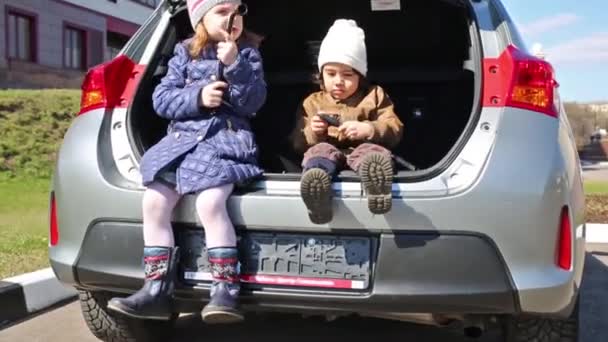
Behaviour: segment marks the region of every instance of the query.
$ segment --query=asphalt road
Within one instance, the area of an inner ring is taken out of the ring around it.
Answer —
[[[227,327],[204,327],[197,317],[180,317],[174,341],[250,341],[279,342],[287,341],[294,342],[305,341],[326,342],[340,340],[353,342],[386,341],[399,341],[462,342],[472,340],[464,338],[461,331],[420,326],[402,323],[358,318],[348,318],[327,322],[316,319],[304,319],[298,316],[288,317],[283,316],[261,319],[254,319],[243,324]],[[583,283],[581,309],[582,307],[581,342],[603,342],[608,340],[608,245],[589,245],[585,275]],[[97,341],[88,330],[83,321],[78,303],[74,302],[50,311],[0,331],[0,341],[57,342],[72,341],[90,342]],[[501,341],[500,334],[496,331],[491,331],[476,341],[483,342],[494,342]]]

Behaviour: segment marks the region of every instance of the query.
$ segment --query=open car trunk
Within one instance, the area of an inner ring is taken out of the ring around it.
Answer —
[[[395,104],[396,111],[404,125],[403,140],[392,152],[415,166],[416,172],[400,163],[397,180],[416,179],[427,177],[444,168],[456,156],[467,139],[469,128],[475,126],[478,109],[475,104],[480,89],[479,72],[480,58],[477,48],[477,33],[472,22],[470,9],[457,0],[402,0],[399,11],[372,11],[370,1],[335,0],[307,1],[252,0],[248,2],[250,12],[245,19],[246,28],[265,37],[261,47],[268,90],[267,101],[254,120],[253,125],[260,151],[259,160],[269,178],[296,177],[301,172],[300,163],[302,156],[293,151],[288,136],[296,123],[296,110],[306,96],[320,88],[313,81],[312,75],[317,71],[316,58],[318,47],[327,30],[336,18],[353,18],[365,30],[368,54],[369,80],[385,89]],[[167,122],[154,114],[151,98],[154,89],[164,74],[175,43],[192,35],[185,6],[175,14],[142,81],[130,110],[129,119],[131,140],[140,156],[166,133]],[[340,176],[349,178],[355,176],[352,172],[344,172]]]

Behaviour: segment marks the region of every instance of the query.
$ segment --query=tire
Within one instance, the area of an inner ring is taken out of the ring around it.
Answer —
[[[107,309],[107,303],[114,295],[107,292],[92,292],[79,290],[79,300],[83,317],[91,333],[99,339],[106,342],[118,342],[165,341],[170,340],[177,317],[175,314],[170,321],[146,320],[138,320],[122,316]]]
[[[552,319],[550,318],[514,316],[507,318],[505,326],[505,342],[578,342],[579,326],[579,305],[577,303],[570,317],[566,319]]]

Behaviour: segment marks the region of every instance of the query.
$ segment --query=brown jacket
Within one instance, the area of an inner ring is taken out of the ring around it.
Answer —
[[[305,152],[309,147],[322,142],[327,142],[339,148],[355,147],[365,142],[371,142],[391,149],[400,142],[403,132],[403,125],[394,111],[394,105],[382,88],[378,86],[371,86],[367,92],[359,91],[346,100],[340,101],[333,99],[329,93],[322,91],[314,93],[305,99],[298,111],[297,117],[298,121],[292,136],[295,149],[300,152]],[[374,134],[369,141],[351,141],[341,134],[336,127],[329,126],[327,137],[318,137],[312,130],[310,124],[311,118],[320,112],[333,113],[339,114],[341,123],[354,120],[371,123],[375,127]]]

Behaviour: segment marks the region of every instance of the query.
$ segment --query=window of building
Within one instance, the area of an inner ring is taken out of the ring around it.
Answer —
[[[64,65],[66,68],[82,70],[86,69],[87,64],[86,57],[86,33],[84,30],[69,26],[64,26]]]
[[[8,10],[6,19],[8,54],[8,58],[32,62],[36,62],[36,51],[35,20],[34,16],[24,14],[14,10]]]

